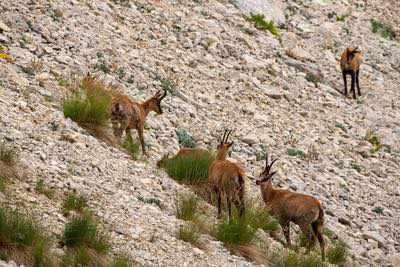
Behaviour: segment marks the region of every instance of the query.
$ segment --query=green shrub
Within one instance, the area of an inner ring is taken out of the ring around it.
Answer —
[[[92,249],[98,253],[105,253],[109,250],[110,246],[107,241],[106,235],[99,230],[98,224],[90,214],[86,213],[81,216],[77,216],[73,218],[66,224],[63,235],[62,241],[67,247],[72,248],[86,247]]]
[[[122,147],[128,151],[132,158],[132,159],[137,160],[139,157],[139,145],[133,141],[131,135],[127,135],[123,143],[122,142]]]
[[[371,148],[370,152],[373,153],[375,153],[379,151],[383,146],[380,142],[380,139],[378,135],[372,129],[368,129],[364,138],[367,141],[372,144],[373,148]]]
[[[304,151],[303,151],[299,149],[294,148],[291,148],[287,149],[287,151],[288,155],[293,156],[297,156],[304,157],[305,155]]]
[[[177,238],[186,242],[190,243],[194,245],[198,245],[199,243],[199,238],[200,236],[199,231],[194,225],[190,224],[191,225],[181,226],[179,229],[177,236]]]
[[[214,157],[212,153],[208,152],[202,153],[189,155],[179,156],[163,160],[162,166],[166,171],[170,177],[180,182],[189,183],[193,183],[206,182],[208,179],[208,171],[209,167],[213,161]]]
[[[110,266],[111,267],[133,267],[134,265],[134,263],[132,259],[129,258],[131,257],[124,255],[119,255],[115,257],[114,258]]]
[[[323,231],[323,234],[328,237],[328,238],[332,240],[334,238],[335,234],[333,231],[328,228],[325,227]]]
[[[86,247],[82,246],[74,248],[72,248],[68,249],[66,253],[62,259],[61,266],[64,267],[68,267],[75,266],[73,267],[94,266],[106,266],[105,261],[105,257],[103,256],[97,255],[97,254]]]
[[[355,170],[360,173],[362,172],[362,166],[358,164],[355,162],[351,162],[351,168]]]
[[[17,152],[16,148],[13,147],[5,144],[4,142],[0,142],[0,160],[4,162],[4,163],[11,164],[15,162],[18,156],[18,152]]]
[[[330,263],[335,264],[340,266],[346,263],[347,258],[349,255],[349,253],[347,245],[342,241],[336,241],[338,242],[333,242],[333,246],[327,251],[327,258]]]
[[[161,205],[161,201],[159,199],[155,198],[145,198],[141,196],[137,197],[138,200],[146,204],[154,204],[160,208],[161,209],[162,207]]]
[[[50,238],[45,233],[44,229],[31,214],[22,213],[18,210],[9,208],[4,206],[0,206],[0,250],[5,258],[11,258],[15,251],[20,251],[19,257],[14,259],[17,263],[35,266],[51,266],[51,256],[48,252],[50,245]],[[21,253],[26,256],[21,257]]]
[[[43,179],[38,179],[35,186],[35,191],[46,196],[46,197],[50,199],[53,198],[54,194],[55,193],[53,189],[47,188],[45,184]]]
[[[193,137],[186,132],[186,131],[182,129],[177,131],[176,132],[176,133],[178,137],[178,141],[181,147],[194,148],[196,147],[196,143]]]
[[[322,82],[321,81],[321,79],[316,75],[310,72],[307,72],[306,76],[305,77],[306,80],[310,82],[314,83],[315,86],[318,86],[318,83]]]
[[[249,222],[245,216],[240,218],[236,212],[234,212],[232,217],[230,221],[226,218],[216,225],[212,232],[213,236],[218,240],[222,242],[228,246],[232,246],[247,245],[252,241],[255,236],[256,229],[250,226]]]
[[[384,208],[382,207],[374,207],[372,210],[372,212],[374,212],[378,214],[382,214],[384,210]]]
[[[386,24],[375,19],[371,19],[371,22],[372,32],[376,33],[380,32],[381,36],[385,38],[390,40],[394,40],[396,38],[396,34],[394,30],[391,25]]]
[[[74,95],[65,100],[63,104],[63,111],[65,116],[79,123],[86,123],[98,125],[102,125],[105,124],[109,117],[109,108],[112,98],[112,94],[110,88],[108,87],[96,77],[95,77],[89,75],[83,78],[79,86],[75,91]]]
[[[245,19],[253,24],[256,28],[264,31],[268,31],[272,34],[277,37],[280,37],[280,33],[278,29],[275,26],[273,21],[267,21],[265,20],[265,16],[262,14],[255,14],[251,13],[250,16],[245,17]]]
[[[70,213],[68,212],[73,210],[82,213],[87,207],[87,200],[84,196],[80,195],[78,195],[74,192],[70,192],[72,193],[69,193],[63,203],[62,208],[63,214],[67,214]]]
[[[246,220],[251,227],[255,229],[261,229],[267,232],[275,231],[275,230],[279,229],[279,222],[275,218],[270,215],[263,205],[264,204],[257,204],[253,202],[248,203],[247,205],[245,214]]]
[[[303,255],[297,254],[293,252],[289,252],[289,253],[283,256],[275,256],[275,257],[272,262],[271,267],[325,267],[329,266],[326,263],[322,262],[322,260],[319,254],[313,253],[309,255]]]
[[[197,211],[198,213],[198,198],[191,194],[187,194],[189,195],[181,195],[176,202],[175,206],[176,210],[176,218],[188,221],[192,221],[196,220],[198,216]]]

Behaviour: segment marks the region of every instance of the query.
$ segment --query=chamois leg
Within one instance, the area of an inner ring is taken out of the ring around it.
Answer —
[[[356,83],[359,97],[360,96],[361,96],[360,88],[359,83],[359,69],[356,73]]]
[[[306,236],[307,240],[307,253],[309,253],[313,244],[312,241],[313,240],[312,237],[312,231],[311,233],[310,228],[308,224],[304,224],[300,225],[300,227],[304,235]]]
[[[322,258],[323,261],[325,261],[325,243],[323,235],[322,230],[323,229],[321,224],[317,222],[313,222],[315,223],[312,223],[312,228],[315,235],[316,236],[317,236],[320,246]]]
[[[230,222],[232,217],[231,210],[231,201],[229,197],[227,195],[226,199],[228,212],[228,218]]]
[[[130,140],[134,140],[132,138],[131,131],[131,130],[128,126],[125,130],[126,138],[130,138]]]
[[[217,201],[218,217],[220,220],[221,216],[221,195],[218,189],[215,189],[215,192],[217,197]]]
[[[351,90],[349,90],[353,92],[353,98],[356,99],[355,83],[355,79],[356,75],[354,72],[351,72]]]
[[[114,134],[119,140],[119,142],[122,136],[123,131],[127,129],[128,123],[128,121],[126,120],[121,120],[119,128],[117,124],[113,124]]]
[[[236,207],[236,208],[239,212],[239,216],[242,217],[244,215],[245,211],[245,207],[243,199],[243,196],[240,196],[239,199],[235,199],[234,203]]]
[[[140,141],[143,154],[146,156],[147,156],[147,154],[145,148],[144,140],[143,129],[143,125],[139,126],[137,130],[138,130],[139,141]]]
[[[280,223],[285,237],[286,239],[286,246],[289,248],[291,248],[290,231],[290,222],[282,222],[284,223]]]
[[[344,94],[346,97],[348,93],[347,90],[347,81],[346,74],[343,70],[342,74],[344,83]]]

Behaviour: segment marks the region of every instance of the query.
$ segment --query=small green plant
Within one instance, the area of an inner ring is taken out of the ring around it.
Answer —
[[[175,86],[171,80],[170,79],[160,78],[161,87],[168,92],[168,93],[173,94],[175,90]]]
[[[110,266],[111,267],[132,267],[134,266],[134,262],[133,261],[129,256],[125,255],[117,255],[113,260]]]
[[[350,16],[350,14],[345,14],[343,15],[338,15],[336,16],[336,20],[340,22],[344,22],[346,18]]]
[[[321,256],[315,253],[312,253],[308,255],[303,255],[290,251],[289,253],[282,256],[278,255],[275,256],[272,261],[271,267],[327,267],[328,265],[322,261]]]
[[[127,135],[123,143],[122,142],[122,147],[128,151],[132,158],[132,159],[137,160],[139,157],[139,146],[137,143],[133,142],[131,135]]]
[[[372,212],[374,212],[378,214],[383,214],[384,209],[385,208],[381,207],[377,206],[379,207],[374,207],[372,210]]]
[[[372,32],[377,33],[379,32],[383,38],[384,37],[386,39],[393,40],[396,38],[396,34],[394,30],[391,25],[386,24],[375,19],[371,19],[371,22]]]
[[[256,28],[261,30],[268,31],[272,34],[277,37],[280,37],[280,33],[278,29],[275,26],[273,22],[274,21],[267,21],[265,20],[265,16],[262,14],[255,14],[251,13],[250,16],[245,17],[246,20],[252,23]]]
[[[120,67],[117,71],[116,73],[119,78],[119,79],[123,79],[125,77],[126,73],[124,69],[125,68]]]
[[[256,160],[258,161],[265,160],[267,149],[267,147],[263,144],[261,144],[260,147],[260,151],[257,151],[256,156]]]
[[[62,206],[62,210],[63,214],[67,214],[71,211],[73,210],[81,213],[84,212],[87,207],[87,200],[83,195],[79,195],[74,192],[70,192],[72,193],[69,193],[64,201]]]
[[[288,155],[293,156],[298,156],[303,157],[305,156],[305,152],[299,149],[294,148],[291,148],[287,149],[287,151]]]
[[[279,224],[278,220],[271,216],[265,208],[263,204],[261,203],[257,203],[253,201],[249,201],[251,202],[246,203],[246,210],[245,217],[248,224],[254,229],[261,229],[265,231],[266,232],[271,232],[276,230],[279,229]]]
[[[323,234],[328,237],[328,238],[332,240],[334,238],[335,234],[331,229],[325,227],[323,231]]]
[[[0,192],[4,192],[5,190],[5,186],[6,188],[5,183],[5,177],[4,179],[1,175],[0,177]]]
[[[191,194],[186,194],[188,195],[183,195],[179,196],[177,200],[175,205],[176,211],[176,218],[188,221],[193,221],[197,219],[198,217],[197,211],[198,205],[198,201],[199,201],[197,197]]]
[[[363,172],[362,171],[362,166],[358,164],[355,162],[351,162],[351,168],[355,170],[359,173]]]
[[[102,71],[105,74],[109,74],[111,72],[110,68],[106,63],[102,62],[103,63],[97,63],[94,67],[94,69],[98,71]]]
[[[189,225],[185,225],[180,227],[177,235],[178,239],[179,239],[192,244],[194,245],[198,245],[199,243],[199,238],[200,236],[199,231],[196,226],[195,226],[191,224]]]
[[[31,214],[23,213],[18,210],[9,208],[4,206],[0,206],[0,234],[1,254],[6,258],[14,255],[17,250],[19,257],[14,259],[19,264],[23,264],[27,266],[52,266],[52,256],[48,252],[51,244],[50,239],[43,228]]]
[[[214,155],[210,152],[206,153],[178,156],[171,158],[164,159],[162,166],[166,171],[170,177],[180,182],[188,183],[189,184],[205,182],[208,180],[208,171],[209,167],[214,159]]]
[[[321,81],[321,79],[316,75],[310,72],[306,72],[308,73],[306,74],[305,79],[309,82],[315,83],[313,84],[316,86],[318,86],[318,83],[322,82]]]
[[[193,137],[189,134],[183,129],[176,131],[177,137],[178,137],[178,141],[181,147],[194,148],[196,147],[196,143]]]
[[[151,205],[153,204],[157,206],[161,209],[162,208],[161,201],[159,199],[155,198],[145,198],[141,196],[140,196],[136,198],[138,199],[138,200],[146,204],[151,204]]]
[[[327,14],[327,15],[329,19],[331,19],[337,16],[337,13],[334,11],[330,12]]]
[[[107,252],[111,248],[107,241],[107,236],[99,230],[99,226],[91,214],[87,212],[81,216],[77,216],[73,218],[66,224],[62,238],[62,242],[69,248],[76,248],[85,247],[93,250],[98,253],[103,254]]]
[[[364,138],[367,141],[372,144],[373,147],[371,148],[370,152],[373,154],[379,151],[383,146],[380,142],[380,139],[378,135],[372,129],[368,129]]]
[[[347,130],[345,126],[341,123],[337,123],[336,122],[335,127],[341,129],[343,132],[347,132]]]
[[[15,163],[16,160],[18,156],[18,153],[15,147],[7,145],[3,142],[0,142],[0,161],[2,161],[5,163],[10,164]]]
[[[226,218],[218,224],[215,227],[212,232],[213,236],[218,240],[222,242],[228,246],[232,246],[247,245],[252,241],[255,236],[256,229],[250,226],[246,217],[240,218],[236,212],[233,212],[233,215],[231,219]]]
[[[63,111],[65,116],[79,123],[86,123],[98,125],[104,125],[109,117],[109,107],[111,103],[112,95],[110,88],[96,77],[88,75],[81,80],[79,87],[75,91],[73,96],[66,99],[63,104]]]
[[[333,242],[333,246],[327,251],[327,255],[326,255],[329,262],[330,263],[335,264],[341,266],[346,263],[347,258],[350,254],[348,250],[348,246],[342,241],[341,240]]]
[[[54,197],[54,193],[55,193],[53,189],[47,187],[45,184],[43,179],[38,179],[35,186],[35,191],[46,196],[46,197],[50,199]]]

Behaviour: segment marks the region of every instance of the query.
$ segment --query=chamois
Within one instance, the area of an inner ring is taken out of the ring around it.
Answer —
[[[163,112],[161,108],[161,102],[168,92],[165,89],[164,92],[160,91],[153,96],[146,100],[142,102],[138,102],[131,100],[128,96],[124,95],[119,95],[113,99],[113,102],[111,106],[111,121],[113,126],[114,134],[117,138],[121,138],[123,131],[125,131],[127,136],[129,135],[131,137],[130,129],[135,129],[137,130],[143,154],[147,156],[144,143],[143,131],[146,118],[150,111],[153,111],[159,115],[161,115]]]
[[[231,202],[233,201],[239,212],[239,216],[243,215],[245,211],[244,202],[244,180],[245,174],[242,168],[236,164],[226,159],[226,156],[229,149],[233,144],[233,142],[228,143],[228,138],[232,131],[225,130],[224,134],[220,143],[217,147],[217,156],[210,166],[209,171],[209,182],[217,197],[218,217],[219,219],[221,216],[221,198],[223,194],[226,198],[229,220],[231,219]]]
[[[272,177],[277,171],[271,172],[270,173],[272,165],[279,159],[272,159],[271,164],[268,164],[268,153],[266,156],[266,165],[264,170],[260,175],[260,180],[256,180],[256,184],[260,186],[262,197],[271,215],[276,216],[281,226],[287,242],[287,246],[291,247],[290,234],[290,222],[297,224],[309,239],[308,246],[308,251],[314,242],[317,236],[321,249],[322,259],[325,260],[325,244],[323,236],[324,213],[321,204],[318,200],[311,196],[282,189],[275,189],[272,184]],[[313,233],[308,230],[311,224]]]
[[[351,90],[349,90],[353,92],[353,98],[356,99],[355,84],[356,82],[359,97],[361,94],[359,84],[359,73],[360,65],[362,61],[362,55],[360,50],[358,50],[358,46],[354,48],[348,48],[343,52],[341,56],[340,63],[345,89],[344,88],[344,93],[347,97],[347,81],[346,77],[347,75],[351,75]]]

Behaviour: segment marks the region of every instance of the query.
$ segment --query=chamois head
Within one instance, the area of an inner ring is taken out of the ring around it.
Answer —
[[[152,97],[146,101],[147,106],[148,110],[156,112],[160,116],[163,112],[161,108],[161,101],[166,97],[167,93],[167,92],[164,88],[164,91],[159,91]]]
[[[267,152],[266,159],[266,164],[264,170],[260,175],[260,180],[257,180],[256,183],[257,185],[261,185],[269,181],[274,174],[276,174],[276,171],[270,173],[272,165],[278,160],[278,158],[274,159],[273,160],[271,156],[271,162],[269,165],[268,158],[268,154]]]
[[[217,147],[217,158],[220,159],[225,159],[226,156],[229,148],[233,145],[234,142],[228,142],[229,135],[232,133],[232,130],[225,130],[222,139],[221,139],[219,144]]]
[[[361,53],[361,52],[358,47],[349,47],[346,49],[347,61],[351,61],[354,58],[355,54],[360,53]]]

